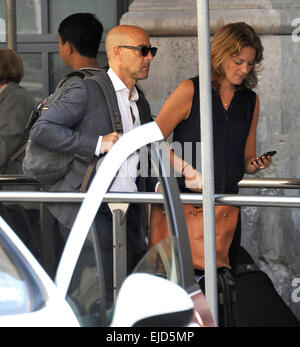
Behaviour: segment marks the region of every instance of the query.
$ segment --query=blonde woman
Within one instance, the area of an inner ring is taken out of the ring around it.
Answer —
[[[238,183],[243,177],[244,173],[253,174],[268,167],[271,163],[271,157],[264,155],[258,158],[256,154],[256,130],[259,114],[259,98],[253,90],[257,83],[256,73],[263,56],[263,48],[260,40],[253,28],[245,23],[239,22],[223,26],[215,35],[211,43],[212,100],[214,151],[215,192],[221,194],[238,194]],[[166,138],[173,132],[173,141],[182,144],[182,154],[185,145],[192,146],[189,160],[179,158],[171,152],[175,170],[182,173],[183,177],[179,177],[179,184],[182,192],[198,192],[202,190],[201,172],[197,171],[197,155],[196,146],[200,141],[199,78],[195,77],[181,83],[166,101],[155,120]],[[300,326],[298,321],[277,293],[267,275],[261,271],[236,278],[236,291],[227,287],[231,297],[236,297],[236,302],[226,298],[226,290],[223,291],[225,305],[219,304],[219,326],[230,326],[234,325],[245,326]],[[227,206],[226,214],[218,213],[224,211],[222,206],[216,204],[216,242],[218,283],[234,283],[230,270],[234,270],[240,245],[240,230],[239,207]],[[199,257],[195,259],[194,254],[202,254],[194,248],[203,246],[203,235],[195,235],[198,227],[194,222],[191,229],[189,224],[193,218],[200,220],[197,216],[203,214],[200,207],[193,213],[185,214],[189,231],[192,253],[196,275],[201,276],[200,285],[203,290],[203,264],[199,263]],[[244,264],[253,261],[246,252],[241,252],[239,259]]]
[[[238,194],[238,182],[242,179],[245,172],[253,174],[268,167],[271,162],[271,157],[264,157],[256,161],[256,130],[259,114],[259,98],[253,90],[257,83],[256,71],[263,58],[263,48],[260,40],[253,28],[245,23],[238,22],[225,25],[216,33],[211,43],[212,93],[214,152],[215,194]],[[155,120],[166,139],[173,131],[173,142],[180,143],[182,148],[182,153],[187,153],[184,149],[186,145],[190,146],[189,161],[185,158],[179,160],[176,155],[171,154],[176,171],[180,171],[183,175],[178,180],[182,192],[201,192],[202,188],[201,172],[197,171],[197,144],[201,141],[200,137],[199,76],[183,81],[167,99]],[[235,220],[234,227],[225,235],[217,235],[217,266],[231,268],[236,254],[237,247],[233,247],[229,253],[233,240],[239,245],[240,229],[238,221],[239,211],[237,207],[232,207],[230,213]],[[203,270],[203,266],[198,264],[197,268]]]

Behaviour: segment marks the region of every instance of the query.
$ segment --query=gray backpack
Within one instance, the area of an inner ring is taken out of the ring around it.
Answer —
[[[53,184],[66,175],[70,167],[71,163],[75,158],[85,160],[80,156],[51,151],[29,139],[26,145],[26,149],[25,156],[23,160],[23,170],[26,175],[44,184]],[[32,114],[26,128],[29,130],[44,111],[60,97],[63,93],[67,84],[74,78],[90,79],[95,81],[101,89],[104,95],[108,108],[112,123],[113,130],[119,133],[123,132],[120,114],[114,89],[110,79],[105,71],[103,70],[93,74],[88,70],[82,70],[73,72],[64,78],[58,85],[54,93],[44,100]],[[98,157],[94,157],[93,161],[88,165],[80,190],[85,191],[91,174],[97,163]]]

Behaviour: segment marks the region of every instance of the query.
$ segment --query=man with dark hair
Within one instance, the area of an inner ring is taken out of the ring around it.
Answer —
[[[59,52],[62,59],[66,65],[71,67],[74,70],[84,67],[92,67],[99,68],[97,61],[96,61],[98,49],[102,38],[103,26],[93,14],[87,13],[76,13],[64,19],[60,24],[58,31]]]
[[[119,134],[113,131],[107,105],[104,96],[95,81],[88,79],[77,79],[67,84],[63,95],[45,111],[31,129],[30,137],[34,142],[54,151],[75,154],[90,160],[105,155],[119,138]],[[106,40],[106,50],[110,68],[107,73],[103,71],[109,83],[112,95],[117,99],[124,133],[152,120],[150,108],[143,95],[139,93],[135,85],[138,80],[147,78],[151,62],[156,53],[157,48],[151,47],[149,37],[141,27],[123,25],[113,28],[108,34]],[[95,219],[95,224],[100,240],[107,298],[107,307],[113,303],[112,214],[107,204],[103,203],[100,208]],[[70,24],[70,18],[64,20],[59,35],[59,52],[66,65],[70,66],[74,69],[82,69],[88,66],[96,69],[98,65],[94,57],[88,57],[79,51],[83,52],[82,48],[87,48],[84,34],[77,41],[80,47],[76,48],[74,41],[66,38],[71,28],[66,29]],[[138,261],[146,251],[145,234],[141,231],[140,222],[143,216],[139,206],[130,206],[127,215],[127,238],[128,272],[132,271]],[[139,152],[135,152],[122,166],[111,187],[111,191],[128,191],[132,192],[145,189],[145,182],[143,178],[138,179]],[[87,168],[88,163],[75,158],[71,163],[69,172],[52,187],[51,191],[63,191],[78,192]],[[79,208],[78,204],[49,204],[49,209],[57,220],[61,233],[66,237],[71,229]],[[85,14],[78,14],[72,22],[76,30]],[[97,32],[89,36],[100,34],[96,25],[92,25],[93,30]],[[69,37],[74,37],[72,32]]]

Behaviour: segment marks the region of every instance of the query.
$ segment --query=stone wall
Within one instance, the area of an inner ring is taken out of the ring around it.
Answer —
[[[261,101],[261,108],[257,138],[257,152],[261,153],[275,149],[278,153],[274,158],[274,165],[266,171],[261,172],[256,176],[278,178],[293,178],[300,177],[300,100],[299,96],[300,84],[300,44],[298,35],[300,24],[300,2],[296,0],[222,0],[210,0],[210,26],[212,36],[220,26],[230,22],[244,21],[253,26],[260,35],[265,49],[262,67],[259,77],[259,83],[256,89]],[[180,81],[198,73],[197,58],[197,21],[196,0],[135,0],[130,7],[130,11],[122,17],[121,23],[138,25],[145,28],[151,36],[151,44],[160,48],[152,64],[149,78],[140,84],[150,102],[153,114],[157,114],[164,101]],[[270,275],[277,290],[300,320],[300,297],[293,295],[293,280],[300,277],[300,208],[243,207],[242,212],[243,230],[242,243],[255,259],[260,267]],[[300,192],[296,190],[258,189],[242,189],[241,194],[300,196]]]

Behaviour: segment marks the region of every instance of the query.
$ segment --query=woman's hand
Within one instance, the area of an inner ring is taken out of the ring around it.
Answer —
[[[202,177],[201,173],[194,168],[190,165],[187,165],[182,171],[183,174],[185,178],[185,186],[192,191],[197,192],[202,192]]]
[[[263,155],[261,156],[256,158],[252,158],[252,160],[249,160],[248,168],[249,168],[248,172],[251,173],[255,173],[258,171],[268,168],[272,163],[272,158],[269,154],[268,156]]]

